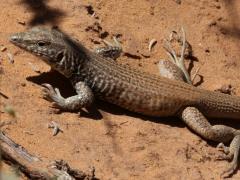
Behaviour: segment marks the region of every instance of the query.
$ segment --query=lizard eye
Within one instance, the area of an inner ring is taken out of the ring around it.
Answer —
[[[44,41],[40,41],[36,43],[38,44],[37,45],[41,47],[44,46],[48,45],[50,43],[48,43]]]

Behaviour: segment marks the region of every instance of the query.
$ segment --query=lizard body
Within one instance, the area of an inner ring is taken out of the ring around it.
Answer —
[[[16,45],[42,57],[44,61],[54,69],[60,72],[70,80],[78,95],[67,98],[63,98],[58,89],[53,89],[50,84],[45,85],[45,90],[46,96],[60,108],[68,110],[75,110],[90,105],[95,97],[117,105],[129,110],[146,115],[153,116],[178,116],[192,129],[197,133],[205,138],[221,142],[227,142],[233,140],[230,146],[230,158],[235,158],[232,162],[232,166],[226,172],[231,174],[236,168],[238,152],[240,147],[240,132],[233,128],[222,125],[217,125],[213,126],[206,120],[205,116],[209,117],[228,118],[240,119],[240,97],[227,95],[198,88],[183,82],[139,71],[123,65],[118,64],[113,61],[98,54],[90,51],[78,42],[72,39],[65,34],[57,30],[37,27],[25,32],[13,34],[9,40]]]

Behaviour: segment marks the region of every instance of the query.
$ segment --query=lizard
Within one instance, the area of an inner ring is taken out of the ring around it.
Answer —
[[[205,139],[215,141],[220,143],[218,147],[222,147],[225,154],[221,157],[222,159],[231,160],[230,166],[222,173],[222,177],[227,177],[233,174],[237,169],[240,144],[240,131],[231,127],[223,125],[211,125],[206,118],[225,118],[240,119],[240,97],[236,96],[232,96],[195,87],[183,81],[183,79],[176,75],[171,76],[172,71],[181,72],[181,62],[170,65],[161,62],[159,68],[162,76],[139,71],[139,70],[115,62],[111,59],[88,49],[78,41],[72,38],[65,33],[55,28],[35,27],[25,32],[20,32],[12,34],[9,39],[13,44],[30,52],[38,56],[53,69],[64,75],[72,84],[77,94],[67,98],[63,98],[58,88],[54,88],[49,84],[43,84],[44,97],[55,104],[53,105],[60,109],[70,111],[80,110],[82,108],[87,107],[93,104],[95,98],[100,99],[119,106],[128,110],[148,116],[164,117],[171,116],[179,117],[191,129],[197,134]],[[230,146],[227,147],[222,144],[230,142]],[[173,70],[165,69],[171,66]]]

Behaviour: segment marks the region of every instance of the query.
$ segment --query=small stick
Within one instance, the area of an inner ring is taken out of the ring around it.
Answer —
[[[149,43],[148,49],[150,53],[153,47],[157,42],[157,40],[156,39],[152,39]]]
[[[23,147],[21,145],[17,144],[3,133],[4,132],[0,132],[0,152],[3,160],[7,163],[16,167],[30,179],[72,179],[93,180],[97,180],[97,178],[95,178],[95,169],[93,169],[89,172],[86,173],[80,170],[74,169],[71,168],[65,161],[61,160],[57,160],[52,163],[49,162],[36,157],[27,152],[27,150]]]
[[[58,124],[54,121],[52,121],[48,124],[48,128],[53,128],[53,136],[56,136],[59,132],[63,132],[62,128],[61,130]]]
[[[193,83],[196,77],[197,76],[200,69],[200,67],[198,67],[196,71],[193,75],[191,82],[192,80],[192,84]]]

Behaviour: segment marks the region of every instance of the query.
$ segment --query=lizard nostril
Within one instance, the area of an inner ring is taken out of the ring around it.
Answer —
[[[13,35],[10,37],[10,41],[13,42],[17,42],[19,38],[17,35]]]

